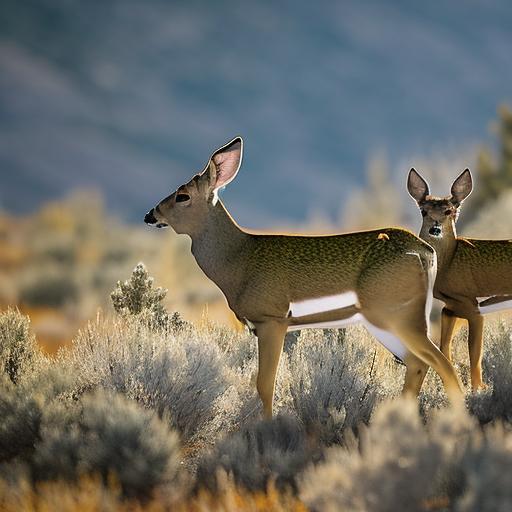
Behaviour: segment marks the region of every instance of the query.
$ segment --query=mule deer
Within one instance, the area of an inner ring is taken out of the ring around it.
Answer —
[[[462,172],[453,182],[450,195],[445,197],[431,197],[428,184],[415,169],[411,169],[408,178],[408,192],[416,201],[422,213],[423,221],[420,232],[420,237],[431,245],[437,251],[438,271],[434,287],[434,296],[444,302],[441,325],[441,351],[451,362],[451,349],[453,333],[457,318],[467,319],[469,328],[468,343],[471,371],[471,380],[473,391],[486,386],[482,382],[482,352],[483,314],[512,308],[512,240],[485,240],[464,238],[457,236],[455,227],[461,205],[472,191],[472,179],[469,168]]]
[[[461,390],[454,368],[428,337],[428,320],[425,311],[430,309],[431,288],[435,278],[436,257],[432,248],[409,231],[394,228],[345,234],[318,236],[279,235],[252,232],[239,227],[218,198],[218,191],[234,179],[241,163],[243,144],[241,137],[237,137],[213,153],[204,170],[163,200],[146,214],[144,222],[157,227],[172,227],[179,234],[188,234],[192,241],[192,253],[201,269],[222,290],[230,307],[240,321],[245,323],[258,337],[258,366],[257,389],[263,403],[265,415],[271,417],[276,374],[286,332],[310,327],[319,328],[343,327],[353,322],[363,322],[382,344],[405,363],[407,368],[403,392],[418,395],[424,373],[430,364],[441,376],[450,399],[461,397]]]

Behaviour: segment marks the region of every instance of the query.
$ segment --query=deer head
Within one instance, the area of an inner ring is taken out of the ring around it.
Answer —
[[[214,208],[218,200],[218,192],[235,178],[240,166],[243,150],[243,141],[241,137],[236,137],[212,154],[203,172],[194,176],[190,181],[178,187],[176,191],[161,201],[145,215],[144,221],[148,224],[161,228],[171,226],[177,233],[191,235],[200,233],[210,212]]]
[[[451,196],[439,197],[431,196],[428,184],[413,167],[409,173],[407,185],[409,193],[417,203],[423,217],[423,222],[421,230],[421,236],[428,233],[429,236],[436,238],[442,238],[445,233],[453,230],[458,217],[460,207],[464,200],[468,197],[472,190],[472,178],[469,169],[464,170],[455,180],[451,187]]]

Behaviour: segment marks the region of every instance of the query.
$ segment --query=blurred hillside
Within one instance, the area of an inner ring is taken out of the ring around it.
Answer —
[[[188,320],[199,320],[207,309],[209,318],[231,326],[238,325],[216,286],[204,276],[191,255],[188,237],[176,235],[172,230],[158,231],[143,225],[130,225],[115,219],[97,192],[83,190],[71,194],[60,201],[48,202],[34,214],[23,216],[5,213],[0,214],[0,306],[16,305],[29,314],[39,341],[51,351],[74,336],[78,328],[95,316],[98,308],[110,309],[110,294],[118,280],[125,280],[138,261],[144,261],[158,285],[168,289],[166,306],[171,311],[178,310]],[[503,106],[494,131],[497,137],[496,152],[484,146],[470,158],[474,160],[475,192],[464,206],[460,219],[460,231],[468,236],[496,238],[512,238],[512,232],[512,112]],[[276,224],[273,230],[306,233],[338,232],[343,230],[375,228],[388,225],[402,225],[417,231],[422,218],[405,190],[405,171],[402,184],[392,183],[385,157],[373,159],[366,172],[366,185],[353,193],[348,203],[339,205],[339,222],[333,223],[319,211],[303,223]],[[446,195],[453,180],[464,166],[458,160],[434,158],[417,166],[432,184],[433,193]],[[230,200],[225,202],[231,210]]]
[[[246,137],[246,161],[238,178],[226,192],[232,211],[242,224],[255,227],[303,221],[321,208],[328,219],[335,219],[341,203],[349,202],[354,186],[362,186],[368,152],[386,147],[393,181],[401,183],[403,171],[434,151],[448,152],[488,138],[486,128],[498,102],[511,100],[512,68],[510,64],[512,8],[506,0],[437,3],[396,1],[338,2],[234,2],[113,0],[108,2],[68,0],[2,1],[0,8],[0,207],[15,213],[36,211],[46,200],[59,198],[78,187],[100,188],[110,209],[126,219],[137,222],[154,202],[202,168],[211,151],[239,132]]]
[[[124,281],[138,261],[144,260],[160,285],[170,289],[166,304],[171,311],[178,309],[189,319],[199,319],[207,307],[211,318],[231,324],[232,318],[226,307],[220,291],[203,275],[190,254],[189,243],[185,237],[178,237],[169,231],[165,234],[140,227],[129,226],[109,217],[99,194],[81,190],[60,201],[46,203],[37,213],[22,218],[6,214],[0,215],[0,306],[17,305],[25,312],[30,314],[34,330],[40,342],[52,351],[62,343],[70,341],[80,326],[95,316],[98,307],[110,309],[110,294],[119,279]]]

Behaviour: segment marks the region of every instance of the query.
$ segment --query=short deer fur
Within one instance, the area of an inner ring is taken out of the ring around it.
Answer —
[[[241,163],[243,143],[239,136],[213,153],[202,173],[196,175],[146,214],[145,222],[158,227],[172,226],[177,233],[190,235],[192,242],[192,253],[203,271],[223,292],[231,309],[257,336],[259,357],[257,387],[267,417],[271,417],[276,374],[286,332],[311,327],[342,327],[355,322],[364,322],[368,328],[384,345],[408,366],[403,392],[417,395],[429,364],[440,375],[450,398],[455,399],[461,396],[461,388],[452,365],[429,339],[427,315],[435,273],[435,253],[431,247],[413,234],[400,228],[322,236],[303,236],[256,233],[240,228],[232,218],[218,197],[218,191],[234,179]]]
[[[430,195],[429,186],[415,169],[411,169],[408,178],[408,192],[416,201],[422,213],[423,221],[420,232],[420,237],[431,245],[437,252],[438,270],[434,288],[434,296],[444,302],[441,327],[441,351],[451,362],[451,348],[453,332],[457,318],[467,319],[469,328],[468,342],[471,370],[471,383],[474,390],[485,387],[482,380],[482,350],[483,314],[512,308],[512,240],[485,240],[464,238],[457,236],[455,227],[461,205],[472,191],[472,179],[469,168],[462,172],[453,182],[450,195],[446,197],[435,197]]]

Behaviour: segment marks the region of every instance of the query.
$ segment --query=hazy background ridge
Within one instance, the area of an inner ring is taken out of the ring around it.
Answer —
[[[246,138],[246,159],[238,180],[224,194],[231,211],[242,224],[254,227],[270,226],[276,222],[299,222],[318,210],[335,219],[354,186],[363,184],[366,162],[377,151],[385,151],[396,183],[401,187],[408,167],[432,151],[457,153],[475,143],[489,141],[488,124],[495,116],[497,103],[511,99],[512,8],[506,0],[438,3],[385,2],[215,2],[113,1],[109,2],[61,0],[22,2],[4,0],[0,7],[0,207],[15,212],[34,211],[43,202],[78,186],[94,186],[104,192],[108,211],[136,221],[155,201],[201,169],[212,150],[237,133]]]

